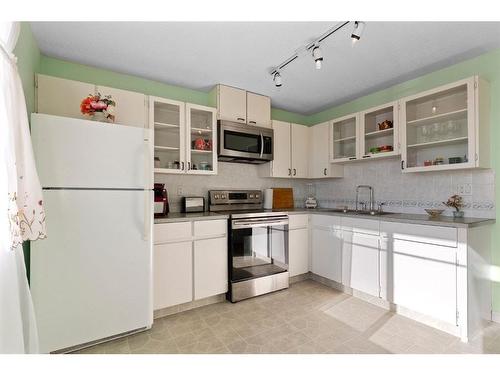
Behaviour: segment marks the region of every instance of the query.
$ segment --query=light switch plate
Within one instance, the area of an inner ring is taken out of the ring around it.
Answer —
[[[177,189],[177,195],[181,196],[181,195],[185,194],[183,192],[183,188],[182,186],[178,186]]]

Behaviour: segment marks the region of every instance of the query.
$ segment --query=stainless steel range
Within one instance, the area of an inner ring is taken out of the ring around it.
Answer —
[[[275,212],[263,209],[262,198],[262,192],[258,190],[218,190],[209,192],[209,211],[223,211],[229,213],[228,248],[229,290],[227,294],[227,299],[233,302],[282,289],[288,288],[289,284],[288,261],[288,216],[286,212]]]

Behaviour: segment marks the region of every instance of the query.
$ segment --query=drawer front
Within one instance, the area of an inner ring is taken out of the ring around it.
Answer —
[[[227,220],[206,220],[202,221],[194,221],[194,237],[212,237],[225,236],[227,232],[227,224],[228,226]]]
[[[340,217],[334,216],[324,215],[320,215],[314,214],[311,218],[311,222],[313,226],[320,227],[327,227],[335,229],[339,229],[340,227],[341,222]]]
[[[362,219],[345,217],[341,219],[342,226],[342,230],[355,233],[361,233],[375,235],[380,235],[380,222],[377,220]]]
[[[293,215],[289,215],[289,229],[296,229],[307,228],[308,226],[308,215],[306,214],[291,214]]]
[[[182,241],[191,240],[192,236],[191,231],[192,222],[179,222],[177,223],[170,223],[154,224],[154,243],[157,244],[168,242]]]
[[[458,242],[457,235],[457,228],[433,226],[427,225],[381,222],[381,231],[383,236],[389,238],[396,240],[403,240],[431,244],[456,248]]]

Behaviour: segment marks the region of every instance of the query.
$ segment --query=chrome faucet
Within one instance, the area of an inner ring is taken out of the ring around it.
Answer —
[[[358,185],[356,188],[356,195],[355,208],[356,212],[358,211],[359,191],[364,188],[369,190],[370,194],[370,200],[369,204],[371,213],[373,210],[374,212],[374,198],[373,189],[371,186],[367,185]],[[366,207],[366,203],[364,203],[365,208]]]

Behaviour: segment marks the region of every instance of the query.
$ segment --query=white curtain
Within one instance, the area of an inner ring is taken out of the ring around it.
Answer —
[[[45,238],[45,218],[40,184],[35,166],[29,130],[26,105],[22,86],[13,52],[20,30],[20,24],[16,22],[0,22],[0,353],[38,353],[38,342],[34,312],[26,275],[22,246],[23,241]]]

